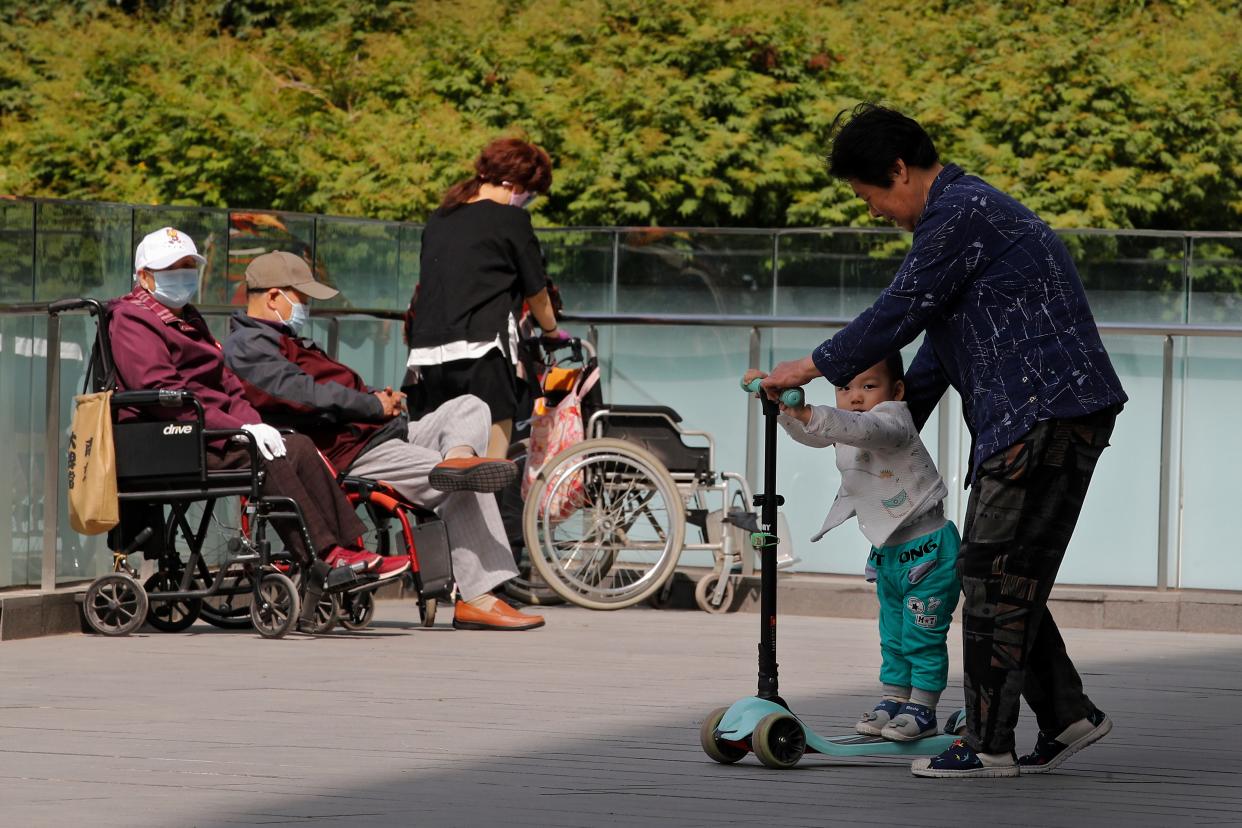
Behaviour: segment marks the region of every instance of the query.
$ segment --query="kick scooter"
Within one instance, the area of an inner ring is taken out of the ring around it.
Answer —
[[[751,544],[761,554],[761,595],[758,694],[710,712],[700,728],[700,744],[709,758],[726,765],[737,762],[752,751],[763,765],[783,770],[794,767],[807,751],[837,758],[867,755],[934,755],[948,748],[956,737],[951,735],[961,726],[963,711],[954,712],[945,725],[945,735],[927,737],[909,742],[890,741],[880,737],[855,734],[827,737],[817,734],[791,711],[779,694],[776,656],[777,550],[777,509],[784,501],[776,492],[776,450],[778,405],[759,391],[760,378],[742,386],[747,392],[758,393],[764,416],[764,490],[753,498],[761,513],[761,531],[751,535]],[[803,404],[802,389],[787,389],[781,392],[781,402],[790,407]]]

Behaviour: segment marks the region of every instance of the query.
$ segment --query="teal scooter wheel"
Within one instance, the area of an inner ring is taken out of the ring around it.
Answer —
[[[708,757],[721,764],[732,764],[737,762],[747,754],[746,750],[729,743],[724,743],[717,739],[715,732],[728,708],[720,707],[710,712],[705,719],[700,728],[700,739],[702,748]]]
[[[768,767],[776,769],[789,769],[798,764],[806,749],[806,734],[801,723],[793,716],[787,713],[774,712],[763,717],[755,727],[751,735],[752,750],[761,763]]]

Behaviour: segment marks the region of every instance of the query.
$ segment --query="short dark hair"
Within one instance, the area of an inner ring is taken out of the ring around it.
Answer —
[[[904,381],[904,363],[900,351],[896,351],[888,357],[884,362],[891,381],[895,383],[899,381]]]
[[[940,158],[929,135],[916,121],[893,110],[871,103],[864,102],[849,110],[839,112],[829,132],[835,134],[828,160],[829,174],[840,179],[855,179],[870,185],[886,188],[892,185],[892,170],[899,157],[908,167],[931,168]]]

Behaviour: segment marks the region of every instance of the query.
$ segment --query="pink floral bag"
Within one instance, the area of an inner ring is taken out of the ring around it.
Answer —
[[[535,479],[551,459],[586,439],[582,413],[582,401],[599,379],[599,368],[594,366],[581,372],[573,386],[553,409],[548,409],[546,396],[536,400],[534,415],[532,419],[530,444],[521,491],[524,500],[528,497]],[[542,500],[539,506],[540,515],[554,521],[565,520],[584,504],[585,488],[581,473],[577,471],[569,481],[553,481],[558,484],[538,493]]]

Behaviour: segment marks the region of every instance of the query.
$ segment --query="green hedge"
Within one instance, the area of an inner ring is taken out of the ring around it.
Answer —
[[[1018,196],[1057,226],[1233,229],[1242,226],[1242,23],[1237,2],[910,2],[887,0],[827,4],[810,0],[428,0],[421,2],[250,0],[79,0],[29,4],[0,14],[0,192],[102,200],[258,207],[421,220],[489,138],[503,133],[522,134],[548,148],[557,164],[553,194],[536,208],[542,223],[781,226],[871,223],[847,187],[826,177],[823,160],[834,114],[862,99],[886,101],[924,122],[945,156]]]

